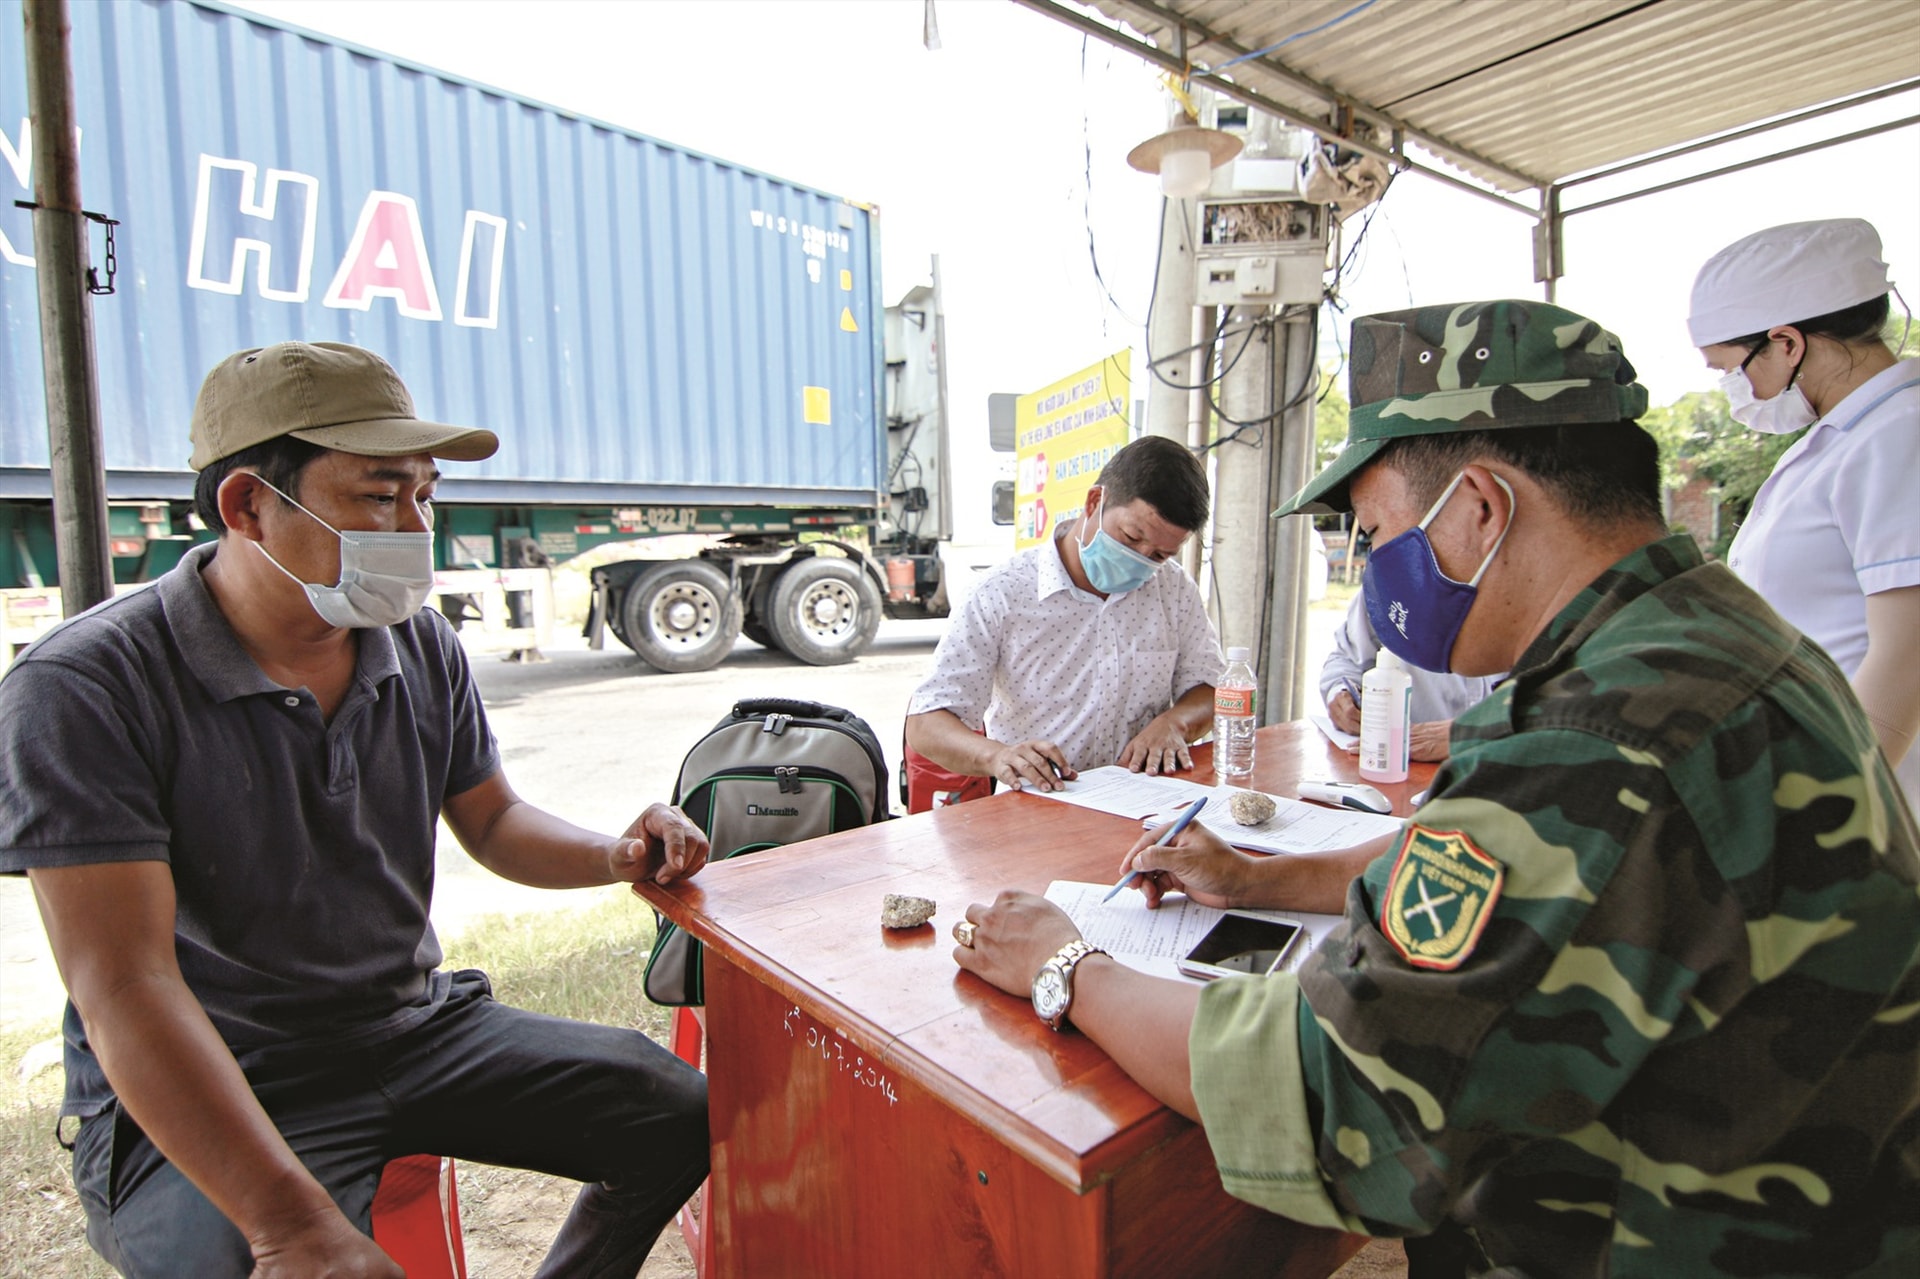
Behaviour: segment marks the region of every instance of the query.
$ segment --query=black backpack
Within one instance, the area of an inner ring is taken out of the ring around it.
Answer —
[[[796,699],[769,698],[740,701],[685,755],[672,799],[709,838],[712,862],[889,819],[885,758],[875,733],[863,719],[843,708]],[[646,996],[657,1005],[699,1005],[705,1003],[700,944],[660,916],[643,983]]]

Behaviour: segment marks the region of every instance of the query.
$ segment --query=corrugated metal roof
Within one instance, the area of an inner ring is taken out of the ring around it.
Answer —
[[[1404,124],[1423,146],[1504,191],[1537,186],[1920,75],[1920,7],[1906,0],[1373,0],[1079,0],[1079,7],[1119,20],[1167,50],[1184,22],[1191,63],[1216,69],[1234,57],[1299,36],[1273,52],[1222,71],[1234,81],[1304,113],[1324,119],[1331,98],[1346,99],[1362,114]]]

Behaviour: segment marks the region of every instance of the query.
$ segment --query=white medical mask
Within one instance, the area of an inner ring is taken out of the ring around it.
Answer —
[[[1767,434],[1788,434],[1812,424],[1819,416],[1798,385],[1796,376],[1782,392],[1765,400],[1756,397],[1745,369],[1755,356],[1750,356],[1741,366],[1724,374],[1719,381],[1720,388],[1728,398],[1730,415],[1738,422],[1756,432]]]
[[[434,582],[432,533],[345,531],[336,529],[257,474],[262,483],[341,539],[341,570],[339,582],[333,586],[305,583],[280,564],[257,540],[254,544],[265,558],[304,590],[317,614],[330,625],[343,628],[375,628],[399,624],[418,612],[432,592]]]

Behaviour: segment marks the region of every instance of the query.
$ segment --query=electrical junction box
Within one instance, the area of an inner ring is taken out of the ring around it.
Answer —
[[[1197,305],[1254,307],[1321,303],[1328,250],[1328,223],[1326,207],[1293,200],[1265,198],[1237,199],[1204,198],[1199,204],[1200,237],[1195,252]]]

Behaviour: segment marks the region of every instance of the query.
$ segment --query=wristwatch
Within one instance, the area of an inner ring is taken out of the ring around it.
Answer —
[[[1080,962],[1091,955],[1108,953],[1077,938],[1063,947],[1041,967],[1033,980],[1031,990],[1032,1003],[1037,1015],[1053,1030],[1060,1031],[1066,1027],[1073,998],[1073,971]]]

